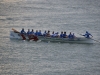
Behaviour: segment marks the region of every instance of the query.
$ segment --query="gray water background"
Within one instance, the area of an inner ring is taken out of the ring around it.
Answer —
[[[68,35],[70,31],[71,32],[75,33],[75,35],[80,36],[76,34],[79,33],[84,35],[85,31],[89,31],[94,37],[93,38],[99,41],[100,39],[100,0],[0,0],[0,75],[100,75],[100,44],[97,42],[93,44],[81,44],[61,43],[57,43],[37,42],[33,42],[18,40],[10,39],[9,36],[11,29],[14,28],[20,31],[22,27],[23,29],[24,27],[27,32],[27,29],[41,30],[43,31],[48,30],[57,32],[66,31]]]

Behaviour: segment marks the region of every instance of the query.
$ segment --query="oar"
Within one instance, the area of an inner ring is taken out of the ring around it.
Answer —
[[[21,36],[23,40],[26,40],[26,37],[22,34],[19,35]],[[11,29],[16,33],[20,33],[20,32],[13,28]]]
[[[91,39],[99,43],[100,43],[100,41],[96,40],[92,38],[89,39]],[[82,36],[84,35],[77,33]]]
[[[11,29],[16,33],[20,33],[20,32],[13,28]]]
[[[93,40],[99,43],[100,43],[100,41],[90,38]]]
[[[34,41],[35,41],[39,40],[37,36],[33,35],[34,38],[29,38],[29,40],[34,39]],[[26,38],[24,34],[21,34],[22,39],[25,40],[26,40]],[[20,33],[20,32],[13,28],[11,29],[16,33]]]

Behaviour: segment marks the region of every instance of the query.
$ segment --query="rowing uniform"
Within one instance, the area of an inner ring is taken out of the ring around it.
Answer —
[[[67,35],[65,34],[63,34],[63,38],[66,38]]]
[[[34,35],[34,32],[32,31],[29,33],[32,35]]]
[[[46,30],[43,34],[43,36],[46,36],[47,35]]]
[[[26,34],[26,33],[23,28],[20,33],[22,34]]]
[[[25,29],[22,29],[20,33],[21,36],[23,40],[26,40],[25,34],[27,33],[23,30]]]
[[[40,30],[38,33],[38,36],[42,36],[42,34]]]
[[[30,35],[32,33],[29,31],[28,30],[27,35]]]
[[[60,38],[63,38],[63,34],[60,34]]]

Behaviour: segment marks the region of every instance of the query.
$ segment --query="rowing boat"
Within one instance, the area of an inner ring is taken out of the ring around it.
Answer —
[[[55,37],[51,37],[41,36],[37,36],[39,40],[44,41],[56,42],[60,42],[63,43],[61,42],[66,43],[93,43],[94,41],[90,38],[81,37],[77,37],[73,39],[65,38]],[[10,38],[13,39],[23,39],[19,32],[14,31],[10,31]],[[24,38],[29,39],[27,35],[24,36],[26,37]]]

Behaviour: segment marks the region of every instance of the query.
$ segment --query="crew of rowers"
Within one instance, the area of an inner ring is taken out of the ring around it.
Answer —
[[[56,37],[65,38],[74,39],[75,37],[74,32],[73,35],[70,31],[69,35],[65,34],[67,33],[62,31],[60,35],[59,34],[58,32],[54,33],[54,30],[51,35],[49,29],[48,31],[44,31],[44,33],[42,33],[40,29],[39,32],[37,29],[35,33],[33,29],[32,28],[31,32],[29,28],[27,32],[24,31],[24,29],[23,27],[20,33],[23,34],[30,36],[30,35],[41,36],[52,37]]]

